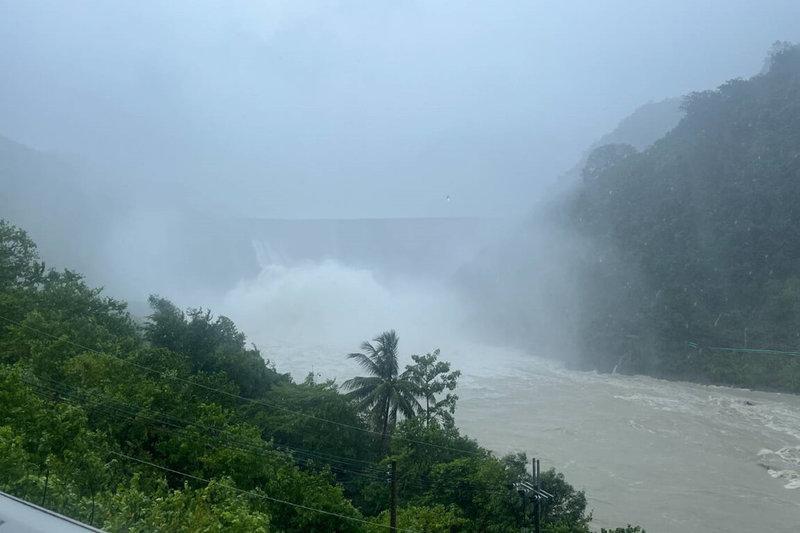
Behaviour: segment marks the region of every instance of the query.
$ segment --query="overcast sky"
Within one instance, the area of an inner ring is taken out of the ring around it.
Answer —
[[[760,70],[767,49],[775,40],[800,40],[800,0],[744,0],[422,1],[382,0],[344,1],[110,1],[0,0],[0,133],[32,147],[74,153],[145,179],[165,181],[198,204],[232,213],[269,217],[326,217],[504,215],[524,213],[545,184],[572,165],[583,149],[641,104],[716,86],[732,77],[747,77]]]

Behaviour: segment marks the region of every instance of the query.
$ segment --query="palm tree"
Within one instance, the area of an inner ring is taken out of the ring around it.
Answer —
[[[407,371],[399,375],[398,354],[398,338],[394,330],[383,333],[373,339],[373,343],[364,341],[361,346],[363,353],[349,353],[348,358],[356,360],[370,375],[366,377],[356,377],[342,383],[343,388],[350,391],[346,396],[357,401],[359,409],[367,411],[374,425],[381,433],[381,451],[385,449],[387,437],[395,427],[398,410],[403,416],[410,417],[414,416],[420,406],[416,398],[419,394],[418,388]]]

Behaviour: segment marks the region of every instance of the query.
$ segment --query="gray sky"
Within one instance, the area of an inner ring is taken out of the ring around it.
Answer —
[[[584,148],[641,104],[716,86],[729,78],[756,74],[772,41],[800,39],[800,3],[796,0],[611,0],[500,2],[355,0],[348,2],[303,1],[211,2],[0,0],[0,133],[36,148],[77,153],[111,168],[125,169],[142,179],[164,181],[197,204],[239,214],[272,217],[316,217],[490,215],[523,214],[544,184],[572,165]]]

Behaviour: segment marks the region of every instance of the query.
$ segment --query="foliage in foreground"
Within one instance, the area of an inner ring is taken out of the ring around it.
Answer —
[[[434,394],[454,388],[456,375],[440,365],[422,392],[429,400],[398,424],[385,455],[369,411],[359,411],[357,402],[339,393],[335,382],[317,383],[311,377],[299,385],[270,366],[231,321],[199,309],[183,312],[163,298],[151,297],[152,313],[142,328],[130,318],[123,303],[104,296],[72,272],[45,271],[27,234],[0,220],[0,489],[110,531],[384,531],[390,497],[385,467],[392,458],[398,462],[399,527],[429,531],[517,531],[529,518],[512,484],[528,479],[524,454],[498,459],[459,432],[452,422],[453,398],[438,399]],[[544,473],[543,486],[557,498],[544,509],[544,531],[589,531],[585,497],[553,470]],[[420,377],[437,364],[433,356],[415,359]]]

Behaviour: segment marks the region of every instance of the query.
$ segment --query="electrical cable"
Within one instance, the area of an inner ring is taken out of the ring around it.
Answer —
[[[291,414],[353,430],[378,436],[383,436],[379,432],[315,416],[269,402],[246,397],[176,376],[164,376],[163,372],[148,367],[123,358],[119,356],[100,351],[73,341],[67,338],[57,336],[0,315],[0,319],[17,326],[57,340],[62,341],[82,349],[88,352],[111,357],[141,370],[160,375],[169,379],[207,390],[250,403],[284,411]],[[485,453],[469,451],[394,435],[386,435],[387,438],[401,441],[474,456],[484,456]]]
[[[198,435],[187,434],[184,427],[165,420],[146,415],[139,411],[124,409],[88,398],[83,398],[83,402],[88,402],[98,407],[123,413],[127,418],[133,420],[142,419],[155,423],[165,424],[177,429],[177,431],[160,428],[156,429],[185,438],[197,439]],[[269,449],[253,444],[221,437],[199,436],[209,442],[209,438],[215,438],[228,444],[215,443],[217,447],[227,448],[264,457],[272,457],[267,452],[284,450]],[[41,387],[74,400],[79,400],[77,396],[66,391],[66,387],[81,391],[79,387],[37,376],[33,376],[37,379],[49,382],[54,386],[48,386],[25,380],[20,381],[33,386]],[[382,482],[387,482],[386,472],[379,468],[373,469],[371,473],[355,470],[351,468],[328,464],[333,473],[340,473],[350,474]],[[150,410],[151,414],[165,416],[186,425],[217,432],[221,434],[230,432],[213,427],[167,415],[158,411]],[[411,481],[405,476],[401,476],[398,480],[408,486],[423,490],[429,490],[432,485],[429,479],[427,482]],[[473,484],[465,484],[460,487],[467,490],[504,494],[508,491],[482,487],[478,487]],[[95,395],[101,396],[129,408],[135,407],[92,390]],[[304,461],[307,468],[312,459],[306,458],[299,461],[292,457],[296,465],[301,466],[300,461]],[[324,457],[314,457],[311,453],[312,458],[320,460],[324,463],[328,460]],[[84,406],[79,401],[74,401],[76,405]]]
[[[122,413],[130,420],[143,419],[153,423],[168,425],[179,431],[164,430],[168,432],[190,439],[205,438],[207,443],[211,437],[229,444],[227,445],[217,443],[218,447],[222,447],[264,457],[274,457],[265,452],[274,452],[283,450],[266,448],[253,444],[221,437],[201,436],[186,433],[184,427],[159,419],[148,416],[136,411],[130,411],[89,399],[83,398],[82,401],[91,403],[95,406]],[[385,472],[376,469],[370,473],[356,470],[350,465],[343,466],[330,464],[324,458],[316,457],[297,458],[289,452],[285,451],[299,467],[304,460],[304,466],[309,467],[315,459],[327,465],[334,471],[360,476],[379,481],[386,481]],[[44,388],[62,395],[68,402],[71,398],[73,404],[86,408],[85,403],[80,403],[80,399],[64,390],[24,381],[32,386]],[[203,425],[194,424],[199,427]]]
[[[269,496],[265,494],[249,491],[229,485],[223,483],[213,482],[217,485],[243,494],[299,508],[310,511],[328,515],[369,525],[391,529],[391,526],[373,522],[362,519],[328,511]],[[212,481],[204,478],[169,468],[147,461],[114,451],[108,453],[133,461],[191,479],[211,484]],[[395,531],[405,531],[415,533],[420,533],[415,530],[404,528],[394,528]]]

